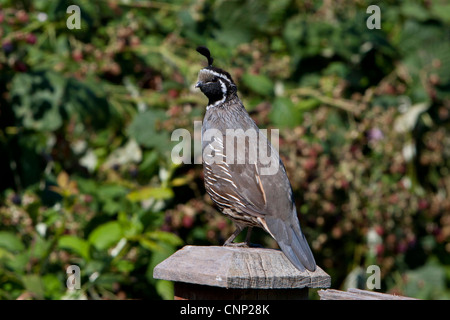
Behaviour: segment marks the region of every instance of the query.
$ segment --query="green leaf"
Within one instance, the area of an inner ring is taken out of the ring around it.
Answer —
[[[40,276],[38,275],[30,274],[32,275],[26,275],[22,277],[22,281],[26,290],[29,292],[31,292],[36,299],[43,299],[44,297],[44,285]]]
[[[283,36],[285,41],[292,51],[300,47],[299,44],[302,39],[306,36],[307,32],[307,23],[300,15],[296,15],[291,18],[282,25],[284,25]]]
[[[19,254],[15,254],[13,259],[8,260],[7,263],[8,268],[12,269],[16,274],[20,274],[24,273],[28,263],[30,260],[30,255],[29,250],[26,251]]]
[[[157,280],[153,278],[153,271],[154,267],[170,256],[176,251],[175,247],[166,243],[160,241],[159,245],[158,250],[152,252],[149,263],[147,267],[146,276],[147,280],[151,283],[155,283],[156,281]]]
[[[110,273],[103,273],[95,280],[95,284],[108,290],[113,290],[114,284],[119,283],[123,283],[124,281],[124,276],[120,274]]]
[[[14,233],[7,231],[0,231],[0,247],[2,247],[10,251],[15,252],[22,251],[24,250],[24,246],[19,237],[14,234]]]
[[[45,258],[49,253],[49,250],[52,244],[50,240],[47,240],[38,235],[36,235],[34,239],[34,244],[30,249],[31,257],[35,258],[40,260]]]
[[[264,75],[253,75],[247,73],[243,75],[242,80],[245,85],[246,86],[253,91],[262,95],[266,96],[271,95],[273,94],[274,86],[273,82],[266,76]]]
[[[90,260],[81,271],[86,274],[92,274],[96,272],[102,271],[106,266],[108,264],[109,266],[109,262],[105,260]]]
[[[441,4],[437,1],[435,1],[431,8],[431,12],[437,17],[446,23],[450,23],[450,4]]]
[[[5,248],[0,247],[0,262],[3,258],[11,260],[15,258],[15,255],[8,250],[4,249]]]
[[[141,234],[144,227],[137,214],[135,214],[130,217],[130,216],[123,211],[118,213],[118,219],[117,219],[120,224],[123,231],[124,236],[128,238],[131,238]]]
[[[116,221],[112,221],[106,223],[99,226],[94,230],[93,230],[89,236],[89,242],[93,245],[99,250],[104,250],[109,248],[119,241],[122,238],[123,234],[120,224]]]
[[[420,21],[424,21],[429,18],[429,14],[427,10],[422,6],[416,3],[403,3],[400,9],[403,15],[416,19]]]
[[[62,100],[66,83],[65,79],[58,74],[50,72],[36,72],[32,73],[18,73],[14,78],[11,85],[11,94],[15,99],[15,103],[13,109],[18,119],[22,120],[22,125],[27,128],[36,130],[49,131],[55,130],[61,127],[63,120],[60,111],[60,104]]]
[[[60,299],[62,295],[64,283],[55,275],[53,274],[47,274],[42,277],[42,280],[45,291],[46,298],[55,299]]]
[[[212,12],[214,13],[214,20],[220,23],[220,27],[213,30],[214,37],[217,41],[222,43],[231,48],[235,47],[242,43],[251,42],[255,37],[257,30],[268,23],[267,6],[263,1],[219,1]]]
[[[289,98],[280,97],[275,99],[274,103],[273,103],[271,111],[269,115],[270,120],[277,126],[282,127],[293,127],[300,124],[302,120],[302,112],[298,107],[297,109]]]
[[[86,240],[73,236],[65,235],[60,238],[58,242],[58,247],[62,249],[68,249],[78,254],[86,260],[89,260],[89,252],[90,244]]]
[[[146,238],[142,237],[140,237],[139,240],[140,245],[145,248],[153,252],[154,250],[154,252],[162,250],[162,249],[158,244],[156,241],[150,240]]]
[[[96,186],[96,189],[99,197],[103,200],[115,199],[115,200],[120,198],[126,195],[127,191],[127,190],[124,186],[111,184],[105,184],[100,186]]]
[[[159,163],[159,155],[157,151],[149,151],[151,152],[146,152],[144,153],[142,162],[139,165],[139,175],[146,178],[150,179],[157,171]]]
[[[251,34],[248,29],[241,29],[237,26],[233,27],[232,27],[224,29],[214,30],[214,33],[215,39],[216,37],[218,41],[223,43],[230,48],[249,41],[250,39],[251,41]]]
[[[136,202],[152,198],[159,200],[162,199],[169,199],[173,197],[174,195],[173,191],[169,188],[160,188],[146,187],[129,193],[127,196],[128,199],[133,202]]]
[[[296,106],[296,108],[302,111],[302,112],[305,111],[313,109],[319,106],[320,105],[320,101],[318,99],[312,98],[308,98],[310,99],[304,99],[299,102]]]
[[[161,122],[167,119],[167,116],[165,112],[161,110],[150,110],[137,114],[134,118],[128,129],[128,133],[131,137],[135,139],[137,143],[145,147],[150,147],[155,148],[161,151],[168,150],[171,144],[171,140],[167,131],[160,130]]]
[[[175,234],[174,233],[158,230],[154,231],[151,231],[144,234],[151,239],[156,239],[160,241],[164,242],[173,246],[178,246],[183,244],[183,240]]]
[[[407,271],[405,275],[407,279],[404,290],[406,296],[415,297],[421,299],[438,299],[443,296],[443,292],[445,291],[445,270],[438,262],[431,258],[426,264],[416,269]]]
[[[165,300],[172,300],[174,296],[174,286],[172,281],[162,280],[157,280],[156,283],[156,290],[159,295]]]
[[[124,260],[120,260],[116,262],[116,266],[119,271],[124,273],[128,273],[134,270],[135,266],[135,265],[132,261]]]

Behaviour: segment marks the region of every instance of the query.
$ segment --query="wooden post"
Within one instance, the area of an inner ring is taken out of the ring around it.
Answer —
[[[253,299],[308,299],[308,288],[329,288],[331,283],[331,278],[319,267],[313,272],[307,271],[301,272],[294,267],[280,250],[257,248],[224,247],[212,246],[185,246],[155,267],[153,273],[154,278],[174,281],[175,299],[230,299],[234,300]]]

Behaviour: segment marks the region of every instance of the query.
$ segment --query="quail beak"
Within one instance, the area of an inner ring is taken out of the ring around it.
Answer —
[[[202,81],[198,81],[195,86],[195,88],[198,88],[202,86],[203,84],[203,82]]]

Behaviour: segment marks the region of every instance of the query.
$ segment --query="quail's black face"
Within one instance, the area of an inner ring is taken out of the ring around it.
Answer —
[[[209,101],[207,108],[214,107],[219,105],[223,103],[236,92],[236,87],[230,75],[226,72],[221,69],[210,66],[201,70],[200,70],[196,86],[208,97]]]

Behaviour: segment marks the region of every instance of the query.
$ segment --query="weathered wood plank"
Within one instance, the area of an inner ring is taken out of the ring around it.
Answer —
[[[413,298],[401,296],[382,293],[371,291],[364,290],[353,288],[349,288],[348,291],[342,291],[333,289],[321,290],[317,291],[321,300],[418,300]]]
[[[154,278],[180,282],[227,288],[244,289],[273,289],[328,288],[331,283],[331,278],[319,267],[313,272],[307,271],[301,272],[294,267],[280,250],[260,248],[244,248],[209,246],[186,246],[155,267],[153,274]]]

